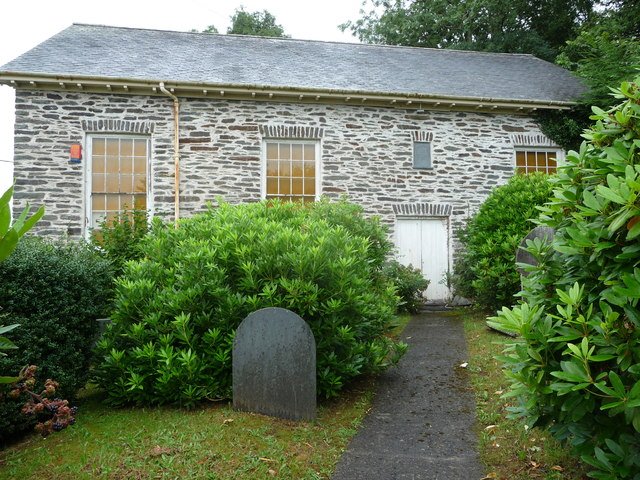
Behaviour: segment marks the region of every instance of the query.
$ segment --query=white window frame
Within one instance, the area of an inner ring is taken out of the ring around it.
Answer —
[[[94,138],[122,138],[138,140],[146,140],[147,144],[147,159],[146,206],[149,222],[154,214],[153,204],[152,183],[152,164],[151,160],[152,144],[152,140],[150,136],[146,135],[135,135],[124,133],[104,133],[96,132],[86,134],[84,144],[86,148],[83,156],[85,165],[84,172],[84,203],[83,214],[84,220],[83,231],[83,235],[86,239],[90,239],[92,228],[92,211],[91,206],[92,184],[92,165],[93,161],[92,156],[93,149],[92,143]]]
[[[514,172],[518,173],[517,157],[517,153],[522,152],[547,152],[556,153],[556,173],[559,166],[564,165],[565,153],[561,148],[544,146],[535,146],[519,145],[514,147],[513,156],[513,160]],[[531,172],[525,172],[528,173],[533,173]]]
[[[321,188],[322,183],[321,156],[321,139],[298,139],[276,138],[263,138],[262,142],[261,157],[261,199],[266,199],[267,195],[267,176],[266,172],[267,158],[267,143],[277,143],[298,144],[305,145],[314,144],[315,148],[315,196],[314,201],[318,201],[322,195]]]

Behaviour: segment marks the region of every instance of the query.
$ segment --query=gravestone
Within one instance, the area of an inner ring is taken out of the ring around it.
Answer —
[[[316,348],[314,336],[306,322],[296,314],[288,310],[280,308],[264,308],[248,315],[239,326],[234,339],[232,368],[233,380],[233,407],[238,410],[254,412],[276,417],[295,420],[313,420],[316,416]]]
[[[521,242],[516,251],[516,267],[521,276],[521,288],[523,288],[522,283],[522,277],[528,276],[530,272],[523,269],[517,264],[523,264],[535,266],[539,264],[535,257],[525,250],[528,240],[541,239],[547,243],[551,243],[555,234],[555,230],[551,227],[537,226],[528,233]],[[517,337],[516,333],[499,327],[495,322],[487,321],[487,326],[491,329],[512,337]]]
[[[516,252],[516,263],[528,264],[534,266],[538,264],[537,260],[530,253],[525,250],[527,246],[527,240],[533,240],[537,238],[541,239],[550,244],[555,234],[554,228],[542,226],[537,226],[526,235],[520,244]],[[518,273],[523,276],[527,276],[531,273],[517,266]]]

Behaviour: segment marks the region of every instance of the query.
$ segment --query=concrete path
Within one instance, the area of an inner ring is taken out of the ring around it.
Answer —
[[[400,337],[409,344],[409,350],[397,367],[391,369],[380,377],[372,410],[364,421],[361,429],[351,442],[336,469],[332,480],[479,480],[485,475],[478,459],[474,430],[475,418],[475,403],[464,370],[458,366],[467,360],[462,321],[456,317],[444,317],[435,312],[421,314],[414,317]]]

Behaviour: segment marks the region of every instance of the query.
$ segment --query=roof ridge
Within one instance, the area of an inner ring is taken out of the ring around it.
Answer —
[[[479,55],[502,56],[520,56],[537,58],[533,54],[523,53],[494,52],[471,50],[440,48],[411,46],[378,44],[374,44],[329,40],[303,39],[284,37],[272,37],[252,35],[212,33],[186,31],[163,29],[120,26],[101,24],[96,24],[79,22],[75,22],[71,25],[78,26],[83,26],[132,30],[161,32],[194,35],[207,35],[221,37],[245,38],[291,42],[320,43],[357,46],[361,46],[367,48],[382,48],[411,50],[426,50],[438,52],[452,52]],[[546,60],[538,59],[544,62]]]

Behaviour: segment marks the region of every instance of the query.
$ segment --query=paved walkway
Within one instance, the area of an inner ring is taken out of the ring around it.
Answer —
[[[440,316],[437,312],[420,314],[414,317],[404,331],[401,338],[411,346],[397,368],[393,368],[380,377],[372,410],[364,421],[361,429],[352,440],[337,467],[333,480],[478,480],[485,476],[478,458],[474,431],[475,409],[473,394],[468,387],[466,372],[457,367],[467,360],[462,321],[458,318]]]

